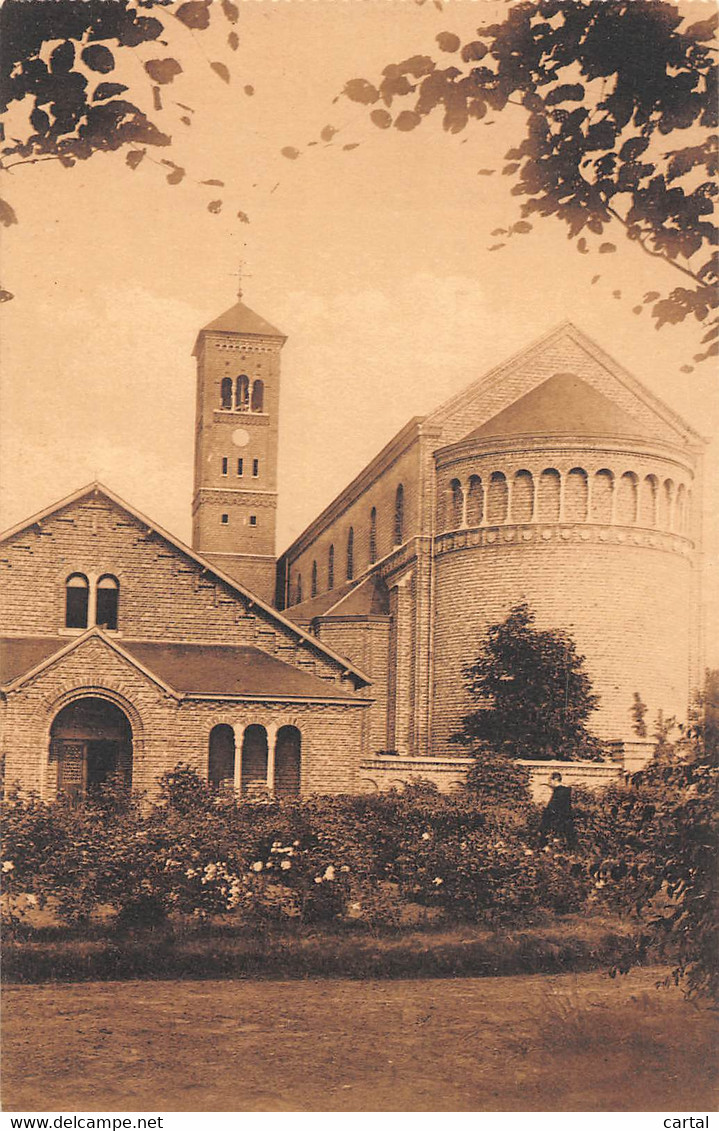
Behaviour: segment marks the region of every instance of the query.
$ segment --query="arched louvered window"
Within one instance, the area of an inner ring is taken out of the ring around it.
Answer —
[[[332,590],[334,587],[334,545],[330,545],[328,553],[327,582],[327,586],[328,590]]]
[[[347,580],[352,580],[354,576],[354,531],[352,527],[350,527],[347,538],[346,557],[346,576]]]
[[[236,383],[235,404],[236,410],[246,412],[249,407],[249,378],[244,374],[237,377]]]
[[[224,410],[232,410],[232,393],[233,383],[231,377],[224,377],[221,382],[221,408]]]
[[[399,484],[396,490],[395,501],[394,532],[394,544],[397,546],[402,544],[404,537],[404,492],[403,485]]]
[[[318,572],[316,559],[312,562],[311,577],[311,596],[316,598],[318,590]]]
[[[97,583],[96,602],[96,624],[107,629],[117,629],[118,623],[119,593],[119,583],[116,578],[110,575],[103,575]]]
[[[69,628],[78,628],[83,629],[88,627],[89,589],[89,583],[87,578],[84,574],[75,573],[68,577],[65,586],[66,601],[65,606],[65,626]]]
[[[377,559],[377,509],[373,507],[370,513],[369,546],[369,560],[370,564],[375,563]]]
[[[256,379],[253,383],[252,387],[251,406],[251,411],[259,413],[263,411],[264,397],[264,382],[260,379]]]

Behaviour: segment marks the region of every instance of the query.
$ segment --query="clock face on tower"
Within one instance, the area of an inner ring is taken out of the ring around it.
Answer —
[[[250,437],[248,432],[245,429],[239,428],[232,432],[232,443],[239,448],[245,447],[249,443]]]

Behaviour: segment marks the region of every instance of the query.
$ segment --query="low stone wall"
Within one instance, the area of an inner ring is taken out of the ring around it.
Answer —
[[[442,792],[451,792],[462,787],[467,772],[474,760],[468,757],[444,758],[387,756],[366,759],[360,765],[359,782],[361,791],[371,793],[396,788],[403,788],[414,780],[428,780],[434,782]],[[591,789],[601,788],[621,779],[624,772],[623,762],[549,761],[536,762],[527,760],[518,760],[518,764],[527,767],[530,772],[530,789],[533,800],[540,804],[548,801],[549,793],[547,786],[550,775],[555,771],[561,773],[563,785],[576,785]]]
[[[530,773],[530,781],[529,786],[532,798],[538,804],[545,804],[549,799],[550,794],[548,784],[551,774],[558,771],[562,776],[562,784],[568,786],[581,786],[588,789],[599,789],[622,779],[624,772],[621,763],[613,762],[598,763],[582,761],[547,761],[537,762],[526,760],[517,760],[517,764],[526,767]]]
[[[473,763],[473,759],[467,757],[445,758],[419,757],[407,757],[386,755],[365,759],[360,766],[359,777],[361,791],[371,793],[396,788],[403,788],[414,780],[420,779],[434,782],[442,792],[451,792],[462,787],[468,770]]]

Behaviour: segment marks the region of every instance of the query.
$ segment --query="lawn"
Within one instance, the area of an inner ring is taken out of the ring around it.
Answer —
[[[4,987],[4,1110],[60,1111],[514,1111],[710,1111],[717,1101],[716,1013],[688,1005],[678,990],[654,987],[664,970],[644,968],[612,980],[604,972],[431,980],[157,981],[93,982]]]

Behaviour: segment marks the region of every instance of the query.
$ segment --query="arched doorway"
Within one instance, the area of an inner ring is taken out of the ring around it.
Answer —
[[[101,786],[116,783],[127,789],[131,788],[133,748],[131,725],[125,713],[111,701],[95,696],[89,696],[75,700],[60,710],[51,727],[50,744],[50,759],[57,764],[57,790],[72,796],[83,796]]]
[[[267,733],[265,727],[257,724],[252,724],[245,729],[242,747],[241,780],[241,794],[245,796],[260,793],[266,790],[267,780],[268,746]]]
[[[280,797],[294,797],[300,795],[301,775],[301,738],[300,731],[295,726],[287,725],[281,727],[277,734],[275,753],[275,796]]]
[[[208,780],[211,787],[218,790],[232,790],[234,786],[235,760],[235,738],[232,726],[225,724],[218,724],[211,729],[209,741]]]

